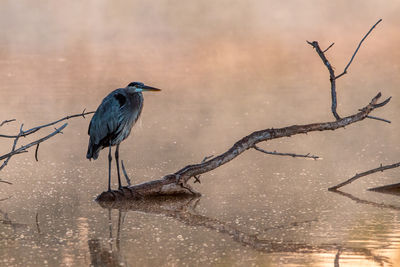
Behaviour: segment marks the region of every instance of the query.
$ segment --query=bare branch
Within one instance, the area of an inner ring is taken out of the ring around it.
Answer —
[[[85,118],[85,115],[95,113],[95,111],[88,112],[84,112],[85,110],[82,113],[78,114],[70,115],[62,118],[56,121],[46,124],[39,126],[37,126],[28,130],[24,131],[22,135],[20,135],[24,137],[26,136],[34,133],[43,128],[45,128],[56,124],[62,121],[77,117],[81,117]],[[14,135],[6,135],[0,134],[0,138],[15,138],[18,136]]]
[[[336,80],[345,74],[346,74],[348,69],[361,46],[361,45],[366,38],[376,26],[376,25],[382,21],[382,19],[380,19],[368,32],[360,42],[356,50],[352,56],[349,63],[347,65],[344,70],[340,75],[336,76],[335,74],[332,66],[324,54],[333,44],[323,51],[321,49],[317,41],[309,42],[308,40],[307,43],[309,44],[314,48],[328,70],[330,75],[331,91],[331,97],[332,101],[331,110],[335,118],[339,121],[340,117],[337,112],[337,103],[336,84]]]
[[[9,120],[4,120],[4,121],[0,123],[0,127],[3,126],[3,125],[8,123],[11,122],[15,121],[17,119],[11,119]]]
[[[0,156],[0,160],[7,158],[16,154],[20,154],[21,152],[26,150],[31,147],[36,145],[48,139],[61,132],[68,124],[67,122],[60,127],[55,129],[55,131],[46,136],[28,144],[21,147],[11,152],[4,155]],[[23,136],[22,134],[21,136]]]
[[[389,165],[382,166],[382,163],[380,167],[363,172],[359,174],[357,174],[349,179],[339,184],[329,188],[328,190],[333,191],[335,191],[340,188],[346,185],[351,183],[356,180],[362,177],[375,173],[380,171],[382,172],[389,169],[396,168],[400,166],[400,162],[396,163]]]
[[[337,79],[341,77],[342,76],[347,73],[347,71],[355,57],[362,44],[367,37],[372,31],[382,20],[383,19],[379,19],[370,29],[367,33],[362,39],[358,45],[350,60],[346,66],[343,72],[339,75],[334,78]]]
[[[273,152],[267,151],[263,149],[262,149],[255,145],[254,148],[256,150],[266,154],[272,155],[287,156],[294,157],[298,157],[311,158],[315,160],[321,157],[318,156],[312,155],[310,155],[310,153],[304,155],[300,154],[288,153],[282,153],[274,151]]]

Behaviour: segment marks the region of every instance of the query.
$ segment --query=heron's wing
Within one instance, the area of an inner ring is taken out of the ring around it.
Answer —
[[[89,126],[88,133],[93,144],[108,145],[108,142],[118,135],[126,123],[126,115],[125,108],[126,100],[126,96],[122,91],[116,90],[109,94],[102,102],[96,111],[91,121]]]

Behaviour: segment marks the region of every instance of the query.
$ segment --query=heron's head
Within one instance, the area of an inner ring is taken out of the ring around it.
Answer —
[[[127,87],[128,90],[133,93],[136,93],[148,91],[161,91],[161,89],[156,88],[145,85],[143,84],[145,83],[137,82],[131,82]]]

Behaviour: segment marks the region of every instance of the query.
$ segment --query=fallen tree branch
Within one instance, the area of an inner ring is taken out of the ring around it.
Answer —
[[[245,151],[253,147],[258,143],[284,137],[289,137],[298,134],[304,134],[309,132],[333,130],[344,127],[363,120],[374,110],[383,106],[389,102],[390,98],[378,103],[382,93],[378,93],[371,101],[368,105],[361,109],[361,111],[353,115],[335,121],[309,124],[305,125],[297,125],[276,129],[267,129],[254,132],[238,141],[226,152],[202,163],[187,166],[172,174],[167,175],[160,179],[140,184],[127,187],[119,191],[103,192],[97,198],[98,201],[111,201],[129,199],[135,199],[148,196],[160,195],[183,194],[199,194],[195,191],[186,183],[193,177],[210,171],[232,160]]]
[[[400,162],[396,163],[389,165],[382,166],[382,163],[380,167],[369,170],[355,175],[349,179],[332,187],[328,188],[329,191],[335,191],[340,188],[355,181],[362,177],[378,172],[382,172],[389,169],[396,168],[400,166]]]
[[[306,154],[302,155],[304,154],[285,153],[282,153],[274,151],[273,152],[267,151],[263,149],[262,149],[255,145],[254,148],[256,150],[266,154],[273,155],[283,156],[298,157],[311,158],[315,160],[321,157],[313,155],[310,155],[310,153]]]

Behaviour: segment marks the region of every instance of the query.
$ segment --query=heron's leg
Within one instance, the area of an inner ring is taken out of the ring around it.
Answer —
[[[111,145],[110,143],[109,150],[108,158],[109,164],[109,174],[108,179],[109,177],[108,182],[108,191],[111,192],[111,163],[112,159],[111,152]]]
[[[122,185],[120,176],[119,159],[119,144],[116,145],[115,156],[117,169],[118,181],[119,186],[118,189],[120,190],[122,189]]]

